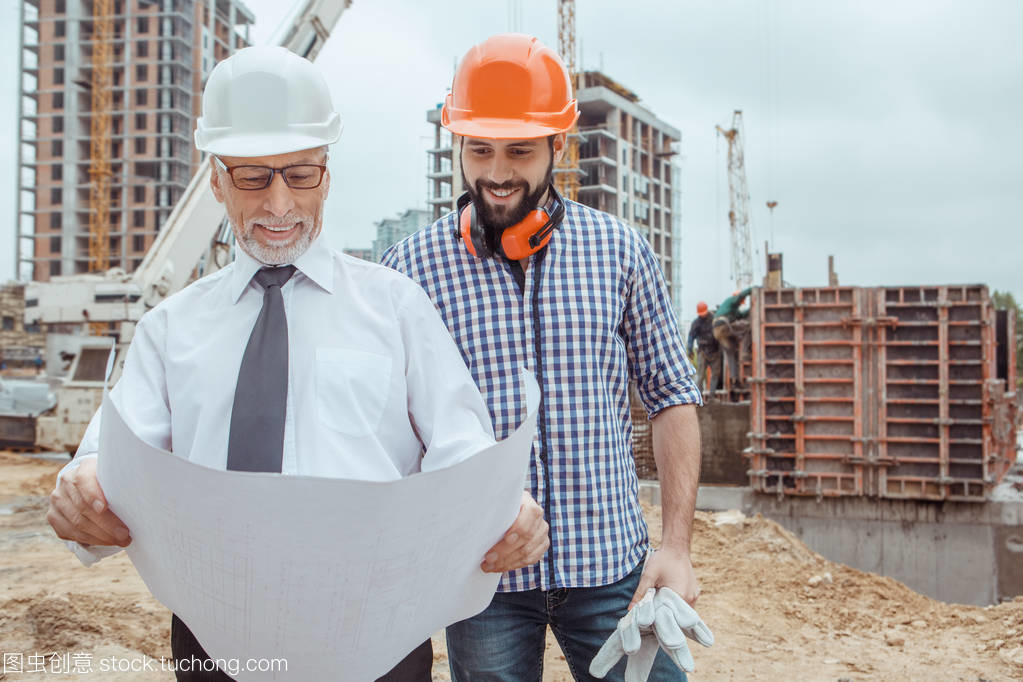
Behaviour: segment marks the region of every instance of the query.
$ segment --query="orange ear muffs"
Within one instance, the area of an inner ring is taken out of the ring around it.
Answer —
[[[501,238],[501,250],[504,256],[511,260],[521,260],[541,250],[549,241],[555,229],[560,226],[565,214],[565,206],[562,198],[552,184],[549,189],[550,199],[545,207],[539,207],[529,212],[523,220],[505,229]],[[486,242],[483,227],[478,218],[478,214],[467,191],[458,199],[456,204],[459,215],[458,233],[470,253],[478,257],[485,258],[493,255]]]
[[[486,258],[493,255],[486,241],[484,231],[481,223],[478,219],[477,210],[471,200],[469,193],[465,192],[459,198],[456,204],[459,215],[459,220],[456,235],[461,238],[467,250],[475,257]]]

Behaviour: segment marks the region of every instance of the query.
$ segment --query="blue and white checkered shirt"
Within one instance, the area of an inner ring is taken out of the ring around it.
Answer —
[[[606,586],[623,578],[644,558],[649,540],[639,501],[633,452],[628,380],[633,378],[650,417],[671,405],[702,402],[658,264],[647,241],[632,228],[609,215],[566,200],[567,215],[542,256],[534,254],[521,291],[509,262],[502,258],[481,259],[471,255],[454,232],[456,217],[453,212],[386,251],[381,262],[408,275],[425,289],[441,313],[489,407],[497,439],[506,438],[524,418],[526,409],[518,375],[524,365],[534,370],[543,395],[528,478],[532,494],[546,512],[552,545],[541,562],[503,575],[498,591]]]

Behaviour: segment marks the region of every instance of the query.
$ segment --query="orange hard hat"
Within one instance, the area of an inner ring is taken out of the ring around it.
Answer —
[[[441,112],[442,123],[448,130],[457,135],[490,139],[516,139],[545,137],[570,130],[578,119],[579,113],[567,69],[557,53],[534,37],[523,34],[509,33],[496,35],[471,48],[459,64]]]
[[[708,312],[708,305],[705,301],[700,301],[697,305],[697,311],[698,315],[702,315]]]

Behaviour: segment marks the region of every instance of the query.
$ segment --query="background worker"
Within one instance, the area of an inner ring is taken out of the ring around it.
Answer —
[[[128,425],[146,442],[202,465],[222,469],[386,481],[452,464],[493,443],[489,413],[446,328],[422,288],[391,270],[332,251],[320,236],[330,177],[326,167],[327,147],[338,139],[342,127],[323,77],[310,62],[278,46],[245,48],[216,66],[207,81],[195,138],[198,149],[210,153],[212,192],[226,208],[237,246],[233,263],[165,300],[140,320],[112,398]],[[88,565],[130,543],[130,530],[110,511],[96,478],[99,414],[92,420],[75,459],[60,474],[47,520]],[[536,562],[548,543],[541,509],[524,492],[521,513],[507,536],[488,553],[502,570]],[[197,672],[209,658],[185,623],[173,617],[171,643],[179,680],[230,680],[224,672]],[[432,648],[427,640],[382,680],[431,680]],[[323,679],[336,679],[340,672],[324,670]]]
[[[740,311],[740,306],[752,291],[752,286],[735,292],[718,306],[714,314],[713,325],[713,335],[720,345],[726,359],[731,385],[725,388],[732,389],[739,381],[738,356],[739,335],[733,325],[736,321],[746,319],[749,315],[749,308]]]
[[[543,394],[527,483],[550,523],[551,547],[540,562],[504,574],[492,604],[482,614],[448,627],[447,638],[452,677],[455,682],[539,679],[547,626],[552,627],[576,679],[591,679],[586,668],[633,601],[638,602],[650,587],[670,586],[692,604],[700,593],[690,556],[690,539],[700,461],[696,408],[700,398],[658,263],[646,239],[615,217],[571,201],[563,201],[552,185],[552,168],[565,152],[566,134],[579,117],[567,71],[555,52],[531,36],[505,33],[471,48],[460,63],[442,111],[442,123],[458,138],[458,160],[467,193],[456,202],[459,209],[388,250],[382,260],[421,284],[440,310],[489,406],[498,438],[510,433],[526,405],[516,375],[523,365],[534,371]],[[637,494],[628,391],[632,376],[652,422],[654,452],[663,491],[663,544],[644,564],[649,540]],[[684,679],[684,674],[660,652],[653,680]],[[624,660],[611,674],[622,680]]]
[[[719,343],[714,337],[713,330],[713,316],[706,302],[701,301],[697,305],[697,316],[691,324],[686,346],[688,355],[692,356],[694,340],[697,344],[697,377],[705,398],[712,395],[717,390],[721,372],[722,361]],[[711,376],[707,378],[708,368]]]

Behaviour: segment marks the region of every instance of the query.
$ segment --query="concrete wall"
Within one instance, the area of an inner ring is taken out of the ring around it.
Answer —
[[[1023,541],[1017,547],[1007,540],[1021,537],[1020,524],[1023,520],[1023,502],[949,503],[897,501],[862,498],[812,499],[778,498],[755,493],[751,498],[750,513],[760,513],[787,528],[811,548],[832,560],[863,570],[895,578],[921,593],[946,602],[985,605],[1023,594]]]
[[[863,498],[784,498],[752,492],[749,487],[700,486],[696,508],[706,511],[740,510],[749,516],[758,513],[779,523],[807,545],[830,560],[863,570],[897,579],[922,594],[951,603],[986,605],[1023,595],[1023,501],[990,501],[986,503],[949,503],[882,500]],[[652,504],[660,504],[660,489],[654,480],[641,483],[641,498]]]
[[[703,407],[697,410],[701,437],[701,465],[700,482],[706,484],[748,485],[748,460],[742,456],[742,451],[749,445],[750,404],[746,403],[709,402]]]

